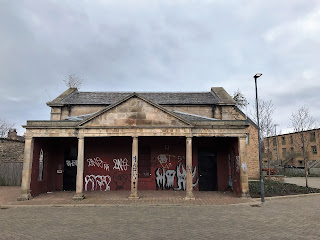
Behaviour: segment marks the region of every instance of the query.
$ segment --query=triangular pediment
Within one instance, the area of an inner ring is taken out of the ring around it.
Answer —
[[[133,93],[120,101],[102,110],[91,117],[81,122],[78,126],[93,127],[101,127],[105,126],[112,127],[141,127],[145,126],[152,127],[190,127],[193,125],[186,120],[158,105],[142,97],[135,93]]]

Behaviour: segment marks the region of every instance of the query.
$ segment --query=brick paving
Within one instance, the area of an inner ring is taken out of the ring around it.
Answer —
[[[241,198],[230,192],[203,192],[195,191],[194,193],[196,200],[192,200],[188,201],[184,200],[185,195],[185,191],[174,191],[168,190],[160,191],[139,191],[139,199],[129,199],[130,191],[85,192],[86,199],[79,201],[71,200],[75,193],[76,192],[62,192],[64,191],[40,194],[31,200],[22,202],[16,200],[20,192],[20,188],[17,187],[0,187],[0,201],[1,205],[111,205],[126,205],[130,204],[139,205],[223,205],[245,203],[256,202],[253,199]],[[1,200],[3,194],[2,193],[6,193],[7,195],[5,199]],[[6,188],[9,188],[5,191]]]
[[[145,205],[108,205],[101,207],[25,207],[0,209],[0,239],[105,239],[236,239],[320,239],[319,223],[320,219],[320,195],[313,195],[304,197],[271,200],[266,202],[262,207],[254,207],[247,205],[208,205],[204,206],[196,205],[185,206]]]

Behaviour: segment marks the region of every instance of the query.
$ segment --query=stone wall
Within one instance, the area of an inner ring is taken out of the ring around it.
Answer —
[[[76,116],[88,114],[97,112],[107,107],[107,105],[74,105],[76,106],[64,107],[52,107],[51,110],[51,120],[62,120],[66,118],[68,116]],[[213,117],[213,107],[211,106],[190,106],[178,105],[174,106],[162,105],[162,107],[163,107],[170,111],[174,111],[172,110],[188,113],[194,114],[206,117]],[[221,118],[221,116],[217,114],[217,118]]]
[[[259,158],[258,137],[258,129],[249,120],[249,126],[246,130],[247,136],[246,146],[246,150],[248,161],[248,178],[251,179],[259,179],[260,174],[259,171]],[[238,120],[244,120],[247,118],[246,117],[243,113],[238,110],[234,108],[232,113],[233,117],[233,119]]]
[[[24,155],[24,142],[16,140],[4,139],[0,139],[0,185],[19,186],[21,183],[21,179],[23,163]]]
[[[158,108],[138,98],[131,98],[117,106],[102,114],[93,119],[84,125],[85,126],[146,126],[144,125],[151,126],[189,126],[180,120]]]
[[[251,179],[259,179],[260,174],[259,169],[259,164],[258,137],[258,133],[257,128],[254,127],[256,126],[250,125],[247,130],[248,138],[246,146],[246,149],[248,161],[248,178]]]
[[[24,154],[24,142],[20,141],[5,139],[0,139],[0,163],[7,162],[23,162]]]

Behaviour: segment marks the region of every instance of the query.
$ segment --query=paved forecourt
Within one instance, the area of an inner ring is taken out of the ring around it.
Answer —
[[[319,239],[320,233],[319,223],[320,201],[319,195],[301,197],[272,199],[268,201],[261,207],[254,207],[247,205],[229,205],[201,206],[197,205],[187,206],[173,206],[127,205],[96,207],[77,206],[73,207],[39,207],[33,206],[29,207],[0,209],[0,239],[120,239],[128,238],[133,239]]]

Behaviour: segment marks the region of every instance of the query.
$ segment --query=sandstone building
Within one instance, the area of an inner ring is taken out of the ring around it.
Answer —
[[[270,158],[273,166],[279,165],[282,166],[292,166],[302,168],[304,168],[304,159],[302,153],[302,146],[300,138],[302,132],[297,132],[293,133],[283,134],[277,136],[269,137],[265,139],[265,152],[266,154],[269,146],[269,160]],[[303,132],[307,157],[308,165],[309,168],[316,167],[320,167],[320,151],[319,153],[320,145],[320,128],[314,129]],[[267,164],[267,158],[264,159],[264,164]]]
[[[82,199],[86,191],[131,190],[130,198],[138,198],[140,190],[186,190],[186,199],[194,199],[193,191],[221,191],[230,190],[238,194],[248,195],[248,178],[259,178],[257,134],[257,127],[235,106],[235,102],[222,87],[214,87],[208,92],[143,92],[139,93],[121,92],[80,92],[74,88],[69,89],[47,104],[51,109],[51,119],[47,121],[27,121],[24,160],[21,201],[41,193],[49,191],[76,190],[75,199]]]

